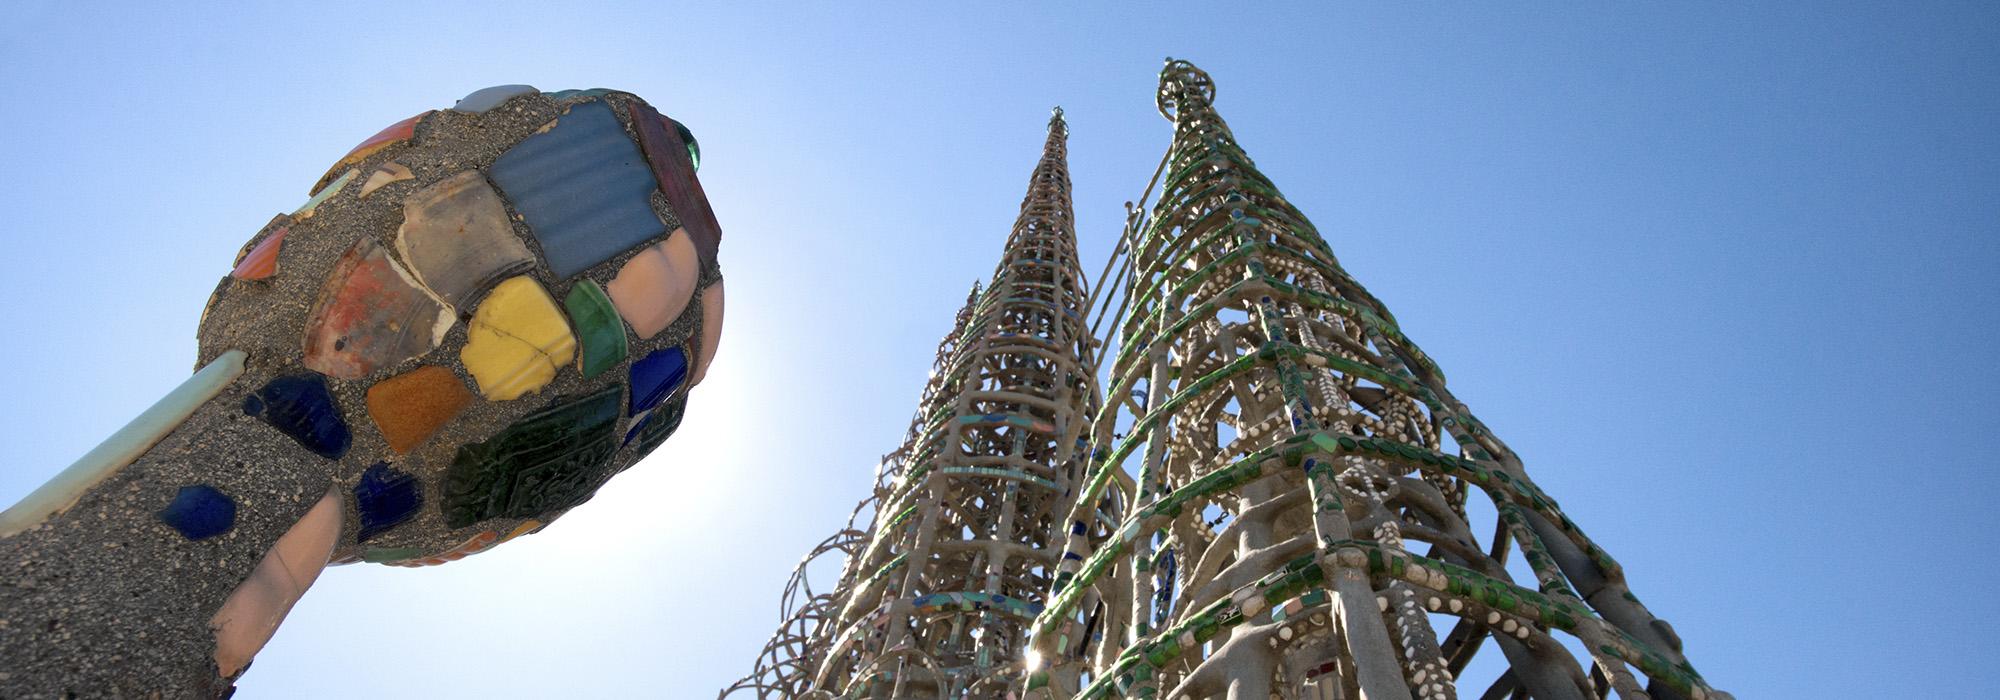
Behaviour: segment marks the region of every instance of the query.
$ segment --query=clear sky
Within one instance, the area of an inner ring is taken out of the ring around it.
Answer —
[[[325,574],[242,681],[242,698],[457,697],[706,697],[751,668],[796,557],[837,527],[904,430],[935,347],[970,282],[990,276],[1055,103],[1066,108],[1085,266],[1094,274],[1171,135],[1151,100],[1162,57],[1191,58],[1218,81],[1218,107],[1250,154],[1451,377],[1456,393],[1522,454],[1536,480],[1627,567],[1635,592],[1678,629],[1698,670],[1740,698],[1994,697],[1996,466],[1978,436],[2000,430],[1994,348],[2000,310],[2000,13],[1992,3],[1500,5],[1399,10],[1313,3],[1267,12],[1229,3],[1069,9],[1067,3],[857,5],[320,2],[291,8],[13,1],[0,8],[0,79],[9,107],[0,142],[0,236],[13,263],[0,281],[5,401],[0,403],[0,503],[20,498],[187,375],[200,306],[242,242],[276,212],[292,210],[328,164],[381,126],[491,84],[618,88],[640,94],[690,126],[703,145],[703,179],[722,224],[730,307],[721,353],[674,440],[547,531],[440,569],[343,566]]]

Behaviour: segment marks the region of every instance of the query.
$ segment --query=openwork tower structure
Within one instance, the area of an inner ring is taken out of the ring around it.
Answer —
[[[765,649],[755,673],[727,691],[752,691],[760,697],[870,697],[923,698],[999,697],[1020,679],[1019,653],[1050,584],[1072,497],[1083,473],[1080,443],[1096,407],[1096,387],[1090,376],[1094,345],[1083,321],[1089,292],[1077,258],[1066,150],[1067,128],[1058,109],[999,265],[983,292],[976,287],[945,341],[904,445],[884,460],[874,496],[856,512],[873,507],[873,523],[862,532],[850,527],[809,556],[788,591],[787,620]],[[811,558],[835,551],[849,554],[838,585],[829,593],[792,600]]]
[[[1187,62],[1170,60],[1160,76],[1157,107],[1174,124],[1174,139],[1142,203],[1160,188],[1152,208],[1135,207],[1098,291],[1118,345],[1100,366],[1082,278],[1076,267],[1060,115],[998,272],[983,294],[976,289],[944,344],[905,443],[878,471],[872,524],[832,537],[811,555],[848,554],[839,585],[816,596],[794,576],[781,628],[752,676],[729,690],[755,689],[765,697],[1434,700],[1467,696],[1539,700],[1720,698],[1683,657],[1679,637],[1631,594],[1619,565],[1528,478],[1520,459],[1451,393],[1440,368],[1401,331],[1389,309],[1344,271],[1325,240],[1256,168],[1214,109],[1210,76]]]
[[[1437,365],[1400,332],[1392,314],[1339,266],[1329,246],[1245,154],[1213,107],[1214,87],[1204,71],[1171,59],[1161,75],[1157,106],[1176,128],[1151,221],[1128,228],[1130,280],[1107,381],[1109,401],[1092,434],[1100,456],[1077,503],[1096,504],[1124,472],[1135,475],[1130,509],[1112,538],[1099,542],[1087,534],[1098,513],[1079,508],[1050,603],[1036,622],[1028,697],[1291,698],[1454,698],[1456,677],[1490,637],[1507,668],[1478,698],[1717,698],[1682,656],[1678,638],[1628,591],[1618,566],[1528,478],[1518,457],[1451,394]],[[1466,507],[1469,498],[1489,499],[1498,518],[1492,538],[1476,537]],[[1517,550],[1536,580],[1512,582],[1505,562]],[[1578,638],[1586,655],[1572,656],[1556,634]]]

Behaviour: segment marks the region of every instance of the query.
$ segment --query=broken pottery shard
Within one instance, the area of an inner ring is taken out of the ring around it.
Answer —
[[[715,355],[719,342],[724,319],[724,286],[722,280],[717,280],[701,292],[702,324],[700,344],[690,386],[697,385],[704,379],[707,370]]]
[[[721,232],[712,210],[695,173],[688,142],[683,141],[677,122],[672,122],[648,105],[634,103],[631,110],[633,122],[651,169],[681,226],[690,232],[703,261],[710,262],[715,260]]]
[[[490,400],[510,400],[548,385],[559,369],[573,360],[576,344],[568,325],[546,291],[530,276],[517,276],[500,283],[480,304],[468,326],[466,343],[460,352],[460,360],[477,383],[481,394]]]
[[[499,533],[489,530],[475,535],[449,550],[433,556],[395,561],[384,561],[387,565],[410,568],[439,565],[462,559],[467,556],[481,552],[498,544]]]
[[[273,378],[255,393],[245,398],[242,407],[246,414],[258,417],[308,450],[328,459],[338,459],[345,455],[350,444],[351,436],[334,397],[328,389],[323,377],[313,374],[298,374]]]
[[[699,262],[689,236],[684,230],[677,229],[663,242],[643,249],[625,262],[607,288],[610,297],[621,315],[641,339],[649,339],[661,332],[681,314],[692,296],[699,274]]]
[[[409,168],[399,163],[392,161],[375,170],[364,183],[359,193],[363,198],[383,186],[396,182],[411,179],[415,176]]]
[[[672,435],[679,428],[685,413],[687,395],[682,396],[661,406],[649,414],[627,433],[625,442],[630,443],[636,438],[639,444],[638,454],[641,458],[656,448]]]
[[[620,387],[613,386],[582,398],[560,404],[522,419],[488,441],[461,447],[446,475],[442,511],[448,526],[458,528],[495,517],[539,517],[581,504],[615,472],[608,460],[617,449],[616,432]]]
[[[491,176],[524,218],[539,244],[555,277],[563,280],[661,234],[665,227],[652,209],[651,197],[656,187],[651,171],[609,106],[601,101],[576,104],[547,131],[531,135],[502,156],[491,166]]]
[[[628,348],[624,325],[609,298],[595,282],[585,279],[576,283],[566,297],[565,305],[582,347],[578,361],[581,374],[586,379],[594,377],[611,368],[626,357]]]
[[[302,220],[312,217],[321,205],[342,191],[358,174],[358,170],[350,169],[329,185],[313,194],[306,203],[292,213],[294,219]]]
[[[391,563],[420,556],[423,552],[422,548],[412,547],[399,547],[397,548],[369,548],[363,551],[360,557],[361,561],[369,563]]]
[[[359,521],[357,542],[364,542],[385,531],[414,517],[423,503],[420,483],[414,475],[394,469],[385,462],[379,462],[366,469],[353,489]]]
[[[200,484],[181,487],[175,497],[158,515],[159,519],[190,540],[198,540],[223,534],[233,527],[236,513],[236,506],[233,500],[212,486]]]
[[[260,233],[262,239],[241,254],[230,274],[237,279],[250,280],[259,280],[268,278],[276,272],[278,255],[282,247],[284,239],[289,230],[290,217],[281,214],[274,218]]]
[[[311,192],[317,193],[341,170],[383,149],[414,137],[415,127],[432,111],[427,111],[391,125],[360,143],[333,165],[315,186]]]
[[[516,96],[536,93],[538,90],[532,86],[515,84],[489,87],[474,91],[458,101],[451,109],[455,111],[469,113],[483,113],[506,102]]]
[[[366,399],[368,411],[390,448],[397,453],[406,453],[422,443],[453,418],[471,401],[472,395],[455,373],[444,367],[428,365],[377,383],[368,389]]]
[[[637,415],[654,407],[681,385],[687,374],[686,354],[679,346],[652,352],[646,357],[633,363],[629,371],[630,396],[628,414]]]
[[[289,611],[326,566],[342,527],[343,515],[340,502],[335,493],[329,492],[275,542],[248,577],[239,583],[209,622],[217,643],[213,657],[220,674],[232,678],[248,666],[253,656],[266,644]]]
[[[614,92],[614,90],[603,88],[592,88],[590,89],[571,89],[542,93],[553,100],[560,101],[579,98],[587,98],[600,97]]]
[[[462,307],[500,279],[531,269],[534,257],[512,230],[501,200],[478,170],[465,170],[418,191],[404,201],[404,217],[396,241],[397,250],[421,283],[453,307]]]
[[[328,376],[345,379],[361,379],[383,366],[392,365],[421,354],[435,346],[438,326],[450,324],[449,311],[415,286],[404,271],[373,239],[364,238],[342,256],[320,291],[306,325],[304,365]]]
[[[526,534],[532,534],[539,531],[546,526],[546,523],[534,519],[530,519],[522,522],[507,534],[501,537],[495,544],[501,544]]]

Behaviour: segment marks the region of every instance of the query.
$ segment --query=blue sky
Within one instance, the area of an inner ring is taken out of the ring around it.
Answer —
[[[1067,109],[1083,254],[1093,274],[1170,136],[1151,99],[1162,56],[1188,57],[1216,77],[1219,108],[1247,150],[1451,377],[1455,392],[1523,456],[1536,480],[1627,567],[1635,592],[1679,629],[1693,662],[1715,686],[1749,698],[1994,696],[1991,580],[1999,478],[1977,437],[2000,427],[1993,347],[2000,310],[2000,13],[1992,4],[1581,4],[1395,9],[1313,3],[1282,7],[851,4],[331,3],[275,8],[24,2],[0,8],[0,82],[12,104],[0,145],[0,233],[15,263],[0,280],[0,323],[11,329],[0,433],[14,460],[0,475],[0,502],[22,496],[186,376],[200,307],[240,244],[274,213],[294,208],[329,162],[384,125],[490,84],[620,88],[640,94],[690,126],[703,143],[703,179],[723,226],[730,308],[722,352],[675,439],[548,531],[436,570],[342,567],[325,574],[243,681],[241,697],[707,697],[745,671],[773,624],[785,574],[862,497],[877,459],[899,441],[937,342],[971,281],[990,275],[1055,103]]]

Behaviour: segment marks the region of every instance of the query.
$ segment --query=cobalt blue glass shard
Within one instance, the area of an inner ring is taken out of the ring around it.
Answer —
[[[211,486],[201,484],[181,487],[172,502],[157,514],[160,519],[190,540],[198,540],[223,534],[233,527],[236,513],[236,503],[225,494]]]
[[[275,377],[255,393],[245,398],[242,407],[246,414],[258,417],[312,452],[328,459],[340,459],[347,451],[351,441],[351,436],[333,396],[328,389],[324,377],[316,373]]]
[[[629,371],[630,396],[628,406],[628,415],[635,415],[653,408],[680,386],[686,375],[687,369],[686,355],[679,346],[652,352],[644,358],[632,364]]]
[[[415,516],[423,502],[420,484],[414,475],[391,468],[386,462],[379,462],[366,469],[353,490],[360,522],[357,542],[363,542]]]

